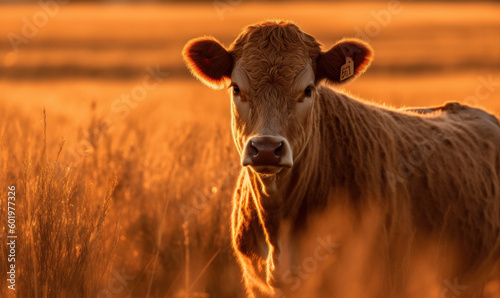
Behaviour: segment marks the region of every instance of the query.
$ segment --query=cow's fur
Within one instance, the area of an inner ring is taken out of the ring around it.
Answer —
[[[401,292],[404,285],[403,262],[414,249],[412,239],[430,238],[454,247],[454,262],[450,278],[471,279],[488,270],[489,266],[500,257],[500,125],[497,118],[481,110],[451,102],[439,108],[408,110],[397,110],[367,103],[322,85],[324,79],[333,83],[339,83],[338,66],[345,62],[345,55],[354,56],[356,74],[362,73],[371,61],[372,53],[368,46],[353,40],[345,40],[328,52],[322,52],[318,42],[290,22],[269,22],[247,27],[228,50],[227,55],[220,51],[211,52],[204,60],[199,57],[204,47],[195,41],[186,47],[184,54],[193,73],[209,86],[220,87],[228,83],[230,76],[228,72],[237,63],[247,70],[253,97],[261,99],[252,106],[255,115],[287,128],[279,132],[295,142],[294,166],[272,177],[266,177],[256,173],[247,167],[241,170],[234,196],[232,222],[233,246],[244,273],[245,282],[250,292],[274,296],[281,286],[280,252],[293,246],[293,241],[282,240],[284,222],[288,223],[287,235],[292,239],[307,228],[312,217],[329,207],[340,204],[352,211],[354,222],[361,219],[366,210],[378,210],[381,229],[377,230],[386,250],[386,271],[391,281],[385,286],[394,296]],[[271,107],[279,105],[285,108],[293,104],[282,98],[304,63],[310,63],[316,75],[316,94],[310,114],[303,125],[286,122]],[[233,135],[240,154],[246,141],[255,131],[252,125],[239,119],[233,105]],[[221,64],[218,70],[202,71],[203,66]],[[265,179],[272,179],[276,188],[270,191],[265,187],[270,183]],[[210,51],[219,44],[216,40],[210,39]],[[221,63],[209,60],[214,55]]]

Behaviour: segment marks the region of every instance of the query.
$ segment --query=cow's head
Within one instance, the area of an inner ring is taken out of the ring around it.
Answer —
[[[372,60],[372,51],[369,45],[362,41],[354,39],[345,39],[338,42],[328,51],[322,53],[319,43],[311,36],[303,32],[294,23],[279,21],[248,26],[228,49],[212,37],[194,39],[188,42],[183,51],[184,58],[191,72],[205,84],[215,89],[229,88],[232,100],[232,121],[234,141],[241,156],[242,166],[249,166],[259,174],[276,174],[284,168],[291,168],[306,146],[314,128],[315,109],[319,100],[318,85],[323,79],[335,84],[344,83],[364,71]],[[351,74],[347,73],[351,66]]]

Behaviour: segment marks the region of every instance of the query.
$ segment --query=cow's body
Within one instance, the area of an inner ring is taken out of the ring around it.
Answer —
[[[286,23],[264,23],[247,29],[237,40],[227,56],[210,41],[203,40],[187,46],[186,55],[194,73],[208,84],[221,85],[229,77],[233,82],[233,134],[244,165],[239,178],[233,201],[232,235],[235,251],[243,270],[246,284],[250,294],[300,296],[307,292],[308,297],[359,295],[366,297],[410,297],[411,280],[421,257],[430,267],[439,264],[433,277],[438,282],[444,280],[470,282],[462,297],[479,291],[489,271],[500,255],[500,124],[495,117],[481,110],[453,103],[441,107],[404,111],[389,109],[360,101],[321,85],[321,77],[337,83],[339,65],[344,63],[344,52],[353,57],[356,73],[361,73],[369,63],[371,51],[360,43],[344,42],[325,53],[316,52],[319,45],[293,25]],[[348,267],[355,267],[349,258],[363,259],[377,275],[372,278],[367,270],[348,274]],[[286,92],[306,87],[312,79],[314,91],[307,87],[300,100]],[[263,57],[264,69],[249,70],[256,57]],[[333,276],[340,280],[349,280],[352,284],[327,283],[325,278]],[[287,74],[280,73],[287,56],[293,61]],[[360,283],[364,283],[368,293],[354,294]],[[215,60],[220,64],[220,74],[210,69]],[[295,43],[295,52],[286,51],[286,45]],[[301,265],[315,272],[301,273]],[[429,261],[428,257],[438,258],[439,262]],[[344,285],[347,292],[337,291]],[[296,55],[306,55],[302,61]],[[282,38],[284,45],[276,44]],[[310,279],[314,274],[320,278]]]
[[[500,125],[495,117],[483,111],[454,103],[435,109],[434,114],[423,117],[413,113],[387,109],[363,103],[325,87],[321,91],[322,97],[318,127],[307,151],[292,169],[291,176],[300,176],[311,171],[303,183],[284,186],[282,201],[302,202],[296,205],[282,207],[278,216],[269,211],[266,230],[271,233],[285,221],[297,223],[289,231],[288,240],[303,231],[312,232],[304,223],[308,221],[300,216],[304,214],[313,217],[340,198],[355,211],[376,203],[384,219],[380,239],[387,239],[389,247],[386,253],[409,257],[413,246],[398,245],[407,238],[441,239],[442,243],[453,246],[456,269],[447,280],[457,279],[464,284],[466,278],[479,272],[482,266],[493,263],[500,255]],[[268,272],[264,268],[257,270],[259,262],[268,263],[265,236],[257,215],[267,209],[256,207],[252,193],[259,194],[258,182],[252,182],[255,178],[249,169],[243,168],[234,199],[233,235],[240,259],[248,275],[256,275],[247,279],[251,287],[260,287],[265,290]],[[293,285],[292,279],[276,281],[285,290]],[[304,188],[302,198],[291,197],[296,188]],[[270,242],[281,243],[277,231],[270,237]],[[281,268],[276,279],[281,279],[289,268]],[[444,248],[435,255],[441,257],[448,251]],[[422,242],[415,241],[413,245],[421,246]],[[237,216],[245,213],[253,216]]]

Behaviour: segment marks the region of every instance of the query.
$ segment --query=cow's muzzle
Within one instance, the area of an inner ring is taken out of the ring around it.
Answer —
[[[242,157],[242,166],[250,166],[258,172],[262,173],[275,174],[283,167],[291,168],[293,164],[292,151],[288,142],[285,138],[278,136],[263,135],[250,138],[247,142],[243,150]]]

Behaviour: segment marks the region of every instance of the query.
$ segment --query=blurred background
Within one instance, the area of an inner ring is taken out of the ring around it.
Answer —
[[[3,191],[9,184],[17,187],[17,232],[23,240],[18,247],[17,297],[53,296],[93,297],[244,297],[240,271],[230,249],[229,228],[232,189],[239,169],[238,158],[231,140],[229,98],[226,92],[209,90],[191,76],[182,62],[181,51],[188,39],[206,35],[214,36],[228,47],[244,26],[267,19],[280,18],[293,20],[306,32],[316,37],[326,50],[342,37],[357,37],[368,41],[375,49],[375,60],[364,76],[338,89],[369,101],[394,107],[438,105],[450,100],[481,107],[500,116],[500,3],[475,1],[325,1],[319,2],[227,0],[203,1],[43,1],[1,1],[0,9],[0,185]],[[0,297],[9,294],[5,277],[0,280]],[[7,260],[1,255],[0,268],[8,268]],[[0,216],[6,218],[7,206],[2,203]],[[2,238],[7,232],[2,225]]]

